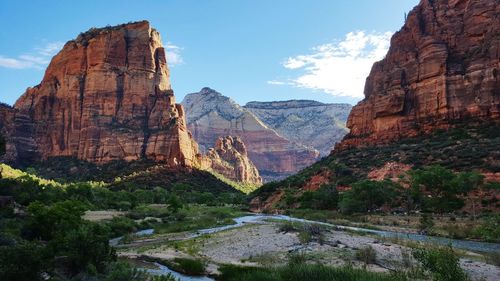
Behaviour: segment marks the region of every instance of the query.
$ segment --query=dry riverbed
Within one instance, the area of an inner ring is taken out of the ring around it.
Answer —
[[[333,266],[341,266],[349,264],[355,267],[364,267],[372,271],[389,271],[407,269],[416,263],[411,257],[411,244],[401,241],[383,241],[378,238],[349,232],[330,229],[323,229],[320,241],[301,242],[298,231],[286,232],[280,231],[280,223],[272,222],[257,224],[247,224],[241,227],[191,239],[173,240],[164,240],[160,243],[152,244],[132,243],[130,247],[124,247],[119,250],[119,256],[131,258],[143,258],[147,257],[163,260],[171,260],[175,258],[193,258],[205,260],[209,266],[207,271],[212,274],[216,274],[218,265],[223,264],[233,264],[253,266],[266,266],[283,264],[287,262],[291,254],[299,253],[310,263],[320,263]],[[468,258],[462,258],[460,262],[462,266],[474,280],[482,280],[493,281],[500,280],[500,267],[485,263],[483,257],[475,253],[460,252]],[[355,257],[360,248],[371,246],[375,252],[375,261],[366,264]]]

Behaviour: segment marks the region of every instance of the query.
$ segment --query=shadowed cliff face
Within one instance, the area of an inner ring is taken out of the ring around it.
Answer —
[[[169,78],[169,72],[159,33],[150,27],[148,22],[144,21],[112,27],[93,29],[79,35],[77,39],[67,42],[64,47],[51,61],[40,84],[27,90],[14,105],[16,112],[10,140],[16,148],[17,157],[24,161],[44,159],[54,156],[70,156],[96,163],[103,163],[115,160],[123,160],[130,161],[145,158],[173,165],[194,165],[197,160],[197,146],[186,129],[184,112],[181,105],[176,104]]]
[[[500,2],[496,0],[475,1],[469,0],[423,0],[408,15],[405,25],[391,38],[391,46],[385,59],[374,64],[365,84],[365,99],[353,108],[347,123],[350,133],[337,148],[343,148],[373,144],[388,143],[400,138],[429,133],[437,128],[447,128],[456,123],[469,120],[500,120],[500,28]]]
[[[248,151],[248,156],[258,169],[262,177],[267,181],[287,176],[315,162],[320,154],[314,149],[295,143],[280,135],[274,130],[265,124],[251,112],[237,104],[229,98],[209,88],[203,88],[200,92],[187,95],[182,103],[186,109],[188,126],[194,137],[204,151],[213,146],[219,137],[229,135],[239,137],[245,144]]]

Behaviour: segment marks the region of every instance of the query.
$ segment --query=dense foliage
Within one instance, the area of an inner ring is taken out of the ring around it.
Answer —
[[[214,192],[193,190],[187,182],[172,183],[165,187],[157,186],[152,188],[135,185],[131,183],[118,187],[102,182],[65,182],[44,179],[34,174],[34,169],[28,169],[26,173],[0,163],[2,170],[0,181],[0,195],[4,198],[13,198],[14,202],[1,209],[0,216],[0,280],[41,280],[46,276],[50,276],[55,280],[61,277],[79,280],[160,280],[174,280],[171,276],[153,277],[135,270],[129,264],[117,263],[114,249],[108,244],[111,238],[134,232],[140,229],[154,227],[158,232],[183,231],[230,223],[233,216],[241,215],[236,204],[245,202],[245,195],[232,191],[217,190]],[[104,220],[95,221],[84,219],[89,210],[120,210],[123,215]],[[198,265],[188,261],[179,261],[184,267],[196,270]]]

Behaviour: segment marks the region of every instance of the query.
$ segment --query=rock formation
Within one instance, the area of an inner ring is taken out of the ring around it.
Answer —
[[[7,149],[6,144],[6,137],[9,133],[11,129],[11,124],[13,124],[14,111],[13,108],[8,105],[1,103],[0,104],[0,156],[4,155]]]
[[[338,147],[343,149],[347,147],[386,143],[405,137],[410,137],[431,132],[437,128],[446,128],[465,121],[500,121],[500,2],[496,0],[473,1],[469,0],[423,0],[409,13],[403,28],[392,37],[390,49],[384,59],[374,64],[365,84],[365,98],[353,108],[347,123],[351,131]]]
[[[262,180],[257,169],[253,163],[249,160],[246,147],[242,140],[238,137],[227,136],[223,137],[219,137],[216,142],[214,148],[210,148],[203,159],[203,167],[213,170],[229,179],[234,181],[258,185],[262,184]]]
[[[348,104],[325,104],[320,102],[307,100],[291,100],[289,101],[263,102],[251,102],[246,104],[244,108],[250,111],[266,124],[280,135],[292,141],[319,151],[322,156],[329,155],[336,142],[337,143],[349,132],[345,125],[352,106]]]
[[[187,95],[182,102],[186,110],[188,127],[192,133],[195,140],[199,143],[201,150],[206,151],[209,147],[213,147],[219,137],[228,135],[240,137],[246,145],[249,157],[258,169],[262,177],[267,181],[283,177],[291,174],[315,162],[320,154],[315,150],[293,142],[285,138],[267,126],[251,112],[237,104],[229,98],[209,88],[203,88],[200,92]]]
[[[169,72],[159,33],[151,27],[147,21],[142,21],[111,27],[91,29],[65,44],[63,48],[51,61],[40,84],[27,90],[15,104],[14,127],[9,137],[9,143],[16,147],[17,157],[26,161],[44,159],[55,156],[70,156],[96,163],[104,163],[116,160],[130,161],[145,158],[175,166],[193,166],[199,161],[197,147],[186,127],[184,111],[181,105],[176,104],[169,80]]]

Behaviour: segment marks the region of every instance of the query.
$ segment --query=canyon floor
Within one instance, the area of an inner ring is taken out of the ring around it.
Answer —
[[[235,228],[191,238],[194,233],[190,232],[155,235],[147,237],[137,237],[127,244],[120,245],[117,251],[119,257],[144,260],[153,260],[167,264],[175,258],[189,258],[203,260],[207,265],[207,274],[216,275],[218,267],[223,264],[232,264],[244,266],[272,266],[286,264],[293,255],[299,255],[308,263],[317,263],[334,266],[351,266],[377,272],[384,272],[418,270],[417,264],[412,256],[412,250],[416,247],[430,247],[405,240],[382,238],[352,231],[341,231],[331,228],[322,227],[318,235],[307,236],[302,232],[294,230],[287,223],[270,220],[259,223],[251,223]],[[460,257],[460,266],[475,280],[485,280],[489,281],[500,280],[500,267],[487,262],[486,256],[477,253],[466,251],[458,251]],[[364,257],[359,253],[370,246],[375,252],[374,259],[367,262],[362,261]]]

